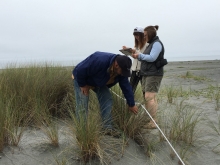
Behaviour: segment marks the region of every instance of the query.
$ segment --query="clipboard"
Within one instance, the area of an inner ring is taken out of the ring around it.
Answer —
[[[119,51],[125,55],[130,55],[131,57],[132,53],[132,48],[128,48],[124,49],[120,49]]]

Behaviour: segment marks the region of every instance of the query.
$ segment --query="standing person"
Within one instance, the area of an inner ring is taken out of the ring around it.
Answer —
[[[156,94],[158,93],[161,82],[164,74],[163,67],[164,58],[164,52],[165,52],[163,44],[157,35],[157,31],[159,27],[158,25],[154,26],[147,26],[144,30],[144,35],[146,39],[149,44],[146,50],[142,53],[134,53],[132,57],[141,61],[141,66],[140,73],[142,77],[142,88],[144,95],[146,103],[145,105],[147,110],[148,110],[153,119],[156,121],[156,115],[158,104],[157,105]],[[148,123],[147,128],[152,129],[156,128],[155,124],[152,120]]]
[[[105,52],[95,52],[89,56],[84,60],[77,65],[72,72],[73,79],[76,99],[76,115],[79,119],[80,114],[87,116],[88,111],[88,107],[89,91],[92,90],[96,93],[100,106],[100,110],[104,128],[111,131],[113,130],[111,111],[113,102],[111,94],[109,88],[113,86],[118,83],[125,97],[130,111],[137,115],[138,110],[135,104],[134,97],[131,86],[127,78],[130,77],[131,60],[129,57]]]
[[[144,29],[141,27],[136,27],[133,32],[134,39],[135,45],[133,50],[132,48],[132,52],[137,53],[143,53],[146,48],[148,45],[144,36]],[[132,87],[133,93],[135,93],[137,86],[140,80],[141,80],[140,71],[141,62],[137,59],[133,59],[133,62],[131,68],[132,73],[131,74],[130,83]],[[128,47],[124,46],[123,45],[123,49],[125,49]]]

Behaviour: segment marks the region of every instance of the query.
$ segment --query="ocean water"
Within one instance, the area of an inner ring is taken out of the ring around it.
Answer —
[[[167,57],[168,61],[172,62],[173,60],[173,62],[176,61],[196,61],[211,60],[220,60],[220,55],[216,56],[192,56],[178,57],[174,57],[168,58]]]
[[[67,57],[60,57],[54,58],[45,57],[27,58],[8,58],[7,57],[1,58],[0,56],[0,69],[3,69],[9,67],[18,68],[24,66],[38,65],[43,66],[46,64],[54,66],[74,66],[78,64],[81,60],[82,59],[77,58]]]
[[[54,57],[38,57],[32,58],[19,56],[19,58],[17,57],[12,57],[8,56],[1,57],[0,55],[0,69],[3,69],[7,67],[19,67],[31,65],[43,65],[47,64],[50,65],[69,66],[74,66],[78,64],[81,61],[87,57],[85,56],[80,56],[74,57],[70,56]],[[220,52],[219,55],[215,55],[213,56],[211,55],[207,56],[203,55],[191,56],[171,56],[166,57],[168,61],[168,62],[181,61],[193,61],[212,60],[220,60]]]

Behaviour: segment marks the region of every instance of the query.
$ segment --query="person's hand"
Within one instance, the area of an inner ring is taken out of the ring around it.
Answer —
[[[89,94],[90,86],[87,85],[83,87],[80,87],[81,90],[84,95],[88,96]]]
[[[135,54],[136,53],[136,49],[131,49],[132,54]]]
[[[139,55],[138,53],[133,53],[132,56],[134,59],[137,59]]]
[[[127,49],[127,47],[126,46],[122,46],[122,49]]]
[[[132,106],[134,107],[129,107],[130,112],[131,111],[135,114],[139,113],[138,112],[138,107],[136,106]]]

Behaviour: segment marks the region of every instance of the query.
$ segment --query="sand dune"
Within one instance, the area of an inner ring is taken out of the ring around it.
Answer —
[[[68,135],[68,131],[63,124],[60,124],[59,135],[60,135],[59,139],[60,147],[52,147],[48,142],[45,135],[41,131],[37,129],[30,128],[25,132],[19,145],[19,147],[14,147],[10,146],[6,147],[2,153],[0,153],[0,165],[43,165],[56,164],[55,159],[62,154],[67,158],[70,164],[76,165],[78,164],[83,164],[77,160],[77,156],[69,150],[70,146]],[[162,83],[162,87],[170,85],[177,86],[175,87],[181,86],[185,89],[188,89],[196,91],[205,91],[209,85],[220,86],[220,61],[216,60],[217,61],[196,61],[170,62],[165,68],[165,74]],[[160,164],[178,164],[178,160],[176,156],[172,161],[170,154],[171,149],[166,141],[157,145],[151,157],[148,157],[144,151],[144,149],[137,145],[134,141],[130,139],[127,146],[125,146],[124,151],[120,154],[113,154],[109,156],[109,160],[105,161],[115,165],[120,165],[124,164],[131,165]],[[220,165],[220,145],[220,135],[217,135],[208,125],[206,121],[204,121],[197,127],[199,136],[192,148],[192,150],[187,157],[186,164],[197,165]],[[186,102],[194,106],[200,113],[203,117],[208,118],[216,124],[220,124],[216,115],[220,115],[220,111],[215,110],[216,102],[200,95],[190,97]],[[145,132],[145,138],[159,142],[159,131],[157,130],[149,130]],[[193,78],[184,78],[188,71],[195,77]],[[103,141],[107,142],[113,137],[104,137]],[[95,160],[92,164],[98,164]],[[161,104],[159,108],[165,106]],[[116,150],[121,150],[121,148],[117,148]],[[120,139],[118,139],[118,140],[120,144]]]

